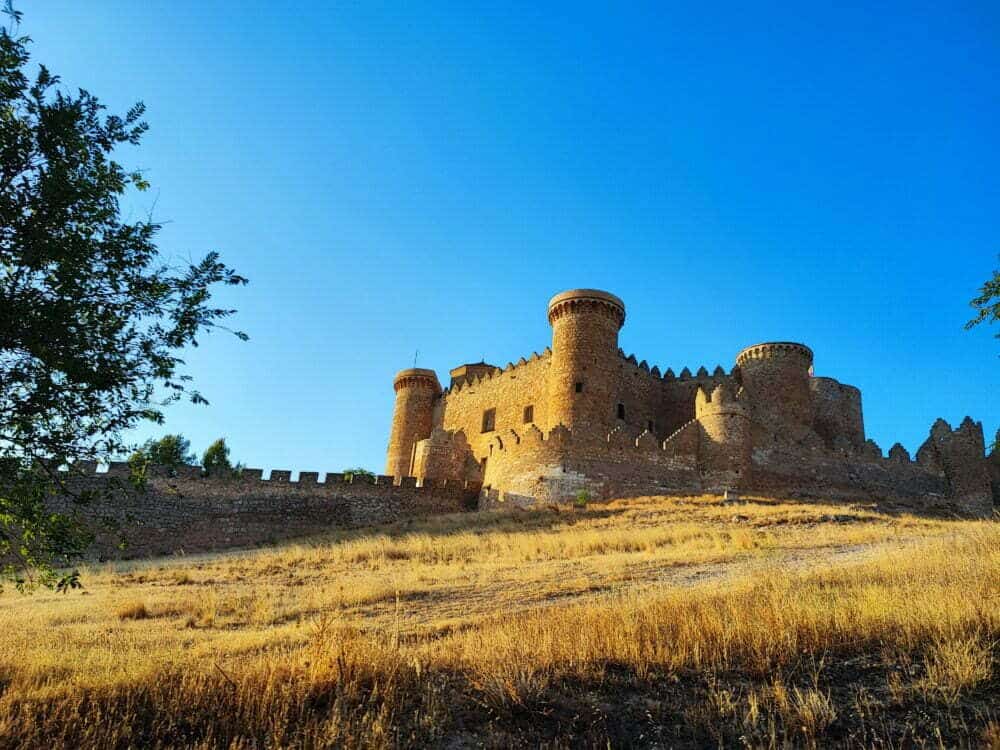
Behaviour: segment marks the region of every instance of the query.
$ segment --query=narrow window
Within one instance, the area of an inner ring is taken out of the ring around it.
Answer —
[[[533,405],[529,405],[524,407],[523,416],[523,423],[527,424],[533,422]]]
[[[620,402],[617,406],[617,418],[621,420],[625,420],[625,405]]]
[[[486,468],[487,464],[487,457],[483,457],[481,460],[480,464],[482,473],[485,475]]]
[[[583,382],[576,382],[575,385],[575,392],[580,394],[583,390]]]
[[[492,431],[495,429],[495,408],[487,410],[483,413],[482,424],[482,432],[484,433]]]
[[[652,420],[648,421],[648,430],[651,432],[655,431],[654,430],[654,423]]]

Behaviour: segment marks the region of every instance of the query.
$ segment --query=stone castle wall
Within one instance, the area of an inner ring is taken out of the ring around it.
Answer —
[[[809,382],[813,397],[813,427],[828,447],[850,447],[859,448],[866,442],[863,422],[860,391],[855,387],[842,384],[832,378],[826,377],[812,377]]]
[[[582,288],[554,296],[547,306],[552,332],[552,349],[502,369],[480,362],[453,369],[453,382],[419,418],[393,427],[393,434],[416,435],[409,470],[429,477],[482,481],[488,504],[509,497],[564,502],[583,489],[598,498],[644,491],[712,491],[728,488],[760,489],[788,494],[819,493],[822,486],[871,497],[914,498],[934,504],[944,497],[980,514],[990,512],[983,503],[992,493],[1000,467],[986,464],[980,427],[968,420],[958,430],[937,426],[914,462],[898,444],[887,457],[865,436],[860,390],[831,378],[812,375],[813,351],[801,344],[786,341],[757,344],[741,351],[732,370],[661,372],[618,348],[618,331],[625,321],[625,303],[607,292]]]
[[[110,472],[68,476],[71,488],[116,488],[96,502],[78,509],[65,497],[52,502],[54,511],[80,511],[83,519],[98,533],[91,555],[106,560],[250,547],[318,534],[337,528],[355,528],[442,513],[460,512],[475,507],[480,485],[403,477],[398,483],[390,476],[344,478],[342,474],[328,473],[322,483],[317,472],[301,472],[298,481],[291,481],[291,471],[272,471],[270,479],[264,481],[261,470],[246,470],[240,478],[225,479],[200,476],[198,467],[183,467],[180,476],[151,476],[143,493],[133,489],[127,484],[128,465],[114,463]],[[121,532],[104,527],[108,520],[121,526]],[[123,533],[127,545],[119,547]]]
[[[821,498],[850,501],[887,501],[920,512],[990,515],[992,506],[989,476],[982,485],[956,489],[943,468],[929,460],[915,461],[895,448],[887,457],[872,448],[860,454],[813,445],[808,447],[779,444],[753,449],[738,485],[732,473],[704,469],[705,461],[717,448],[712,433],[694,420],[668,439],[660,443],[647,432],[633,438],[624,431],[613,433],[602,447],[591,440],[580,440],[566,428],[556,427],[547,436],[534,428],[504,437],[502,448],[497,441],[491,454],[492,477],[488,471],[479,507],[526,506],[571,501],[583,490],[595,501],[646,494],[685,494],[718,493],[724,488],[742,486],[755,493],[784,497]],[[941,441],[966,441],[962,426],[945,437],[939,427]],[[990,459],[1000,476],[1000,457]],[[964,477],[975,465],[959,472]]]
[[[548,374],[551,362],[551,351],[547,349],[541,354],[533,354],[530,359],[508,364],[504,369],[495,368],[488,375],[479,377],[468,383],[456,382],[441,395],[434,414],[434,423],[446,430],[463,432],[477,461],[488,456],[490,442],[494,433],[506,429],[522,429],[525,424],[525,409],[531,406],[532,416],[530,422],[549,430],[547,411],[547,392]],[[490,409],[495,410],[495,430],[483,432],[483,414]]]

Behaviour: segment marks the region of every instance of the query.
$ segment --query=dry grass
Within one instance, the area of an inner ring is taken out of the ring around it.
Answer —
[[[0,746],[167,747],[608,746],[748,746],[995,745],[1000,709],[996,704],[1000,627],[1000,531],[996,524],[884,516],[862,508],[758,501],[731,507],[708,498],[627,500],[577,511],[447,517],[368,532],[340,533],[306,544],[264,551],[94,568],[85,572],[85,595],[0,596]]]
[[[124,620],[132,619],[136,620],[150,618],[150,613],[143,601],[126,601],[118,604],[115,609],[115,613],[119,619]]]

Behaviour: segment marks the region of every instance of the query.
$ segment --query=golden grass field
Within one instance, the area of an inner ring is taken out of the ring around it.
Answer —
[[[10,588],[0,599],[0,747],[791,747],[1000,747],[1000,523],[883,515],[866,507],[753,499],[730,506],[712,497],[619,500],[582,509],[465,514],[326,536],[279,548],[93,566],[83,570],[83,592],[19,594]]]

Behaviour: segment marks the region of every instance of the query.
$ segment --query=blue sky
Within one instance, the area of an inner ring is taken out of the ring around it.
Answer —
[[[545,301],[563,288],[599,287],[621,296],[629,309],[621,346],[662,368],[731,366],[739,348],[764,340],[799,340],[815,349],[816,371],[862,388],[867,431],[886,450],[897,440],[915,451],[935,417],[981,419],[990,438],[1000,425],[1000,344],[987,329],[965,332],[969,300],[997,265],[1000,252],[1000,7],[995,2],[803,3],[495,4],[462,3],[56,2],[18,2],[35,54],[71,87],[84,86],[117,111],[144,100],[151,130],[139,150],[121,153],[127,165],[144,168],[154,188],[126,210],[162,219],[161,249],[171,259],[197,258],[213,248],[252,282],[225,295],[250,343],[215,333],[187,355],[189,370],[211,405],[172,407],[165,427],[142,430],[136,437],[182,431],[200,453],[213,438],[226,436],[236,458],[256,467],[327,471],[357,465],[382,470],[393,399],[391,376],[414,361],[439,371],[482,357],[501,365],[549,344]]]

